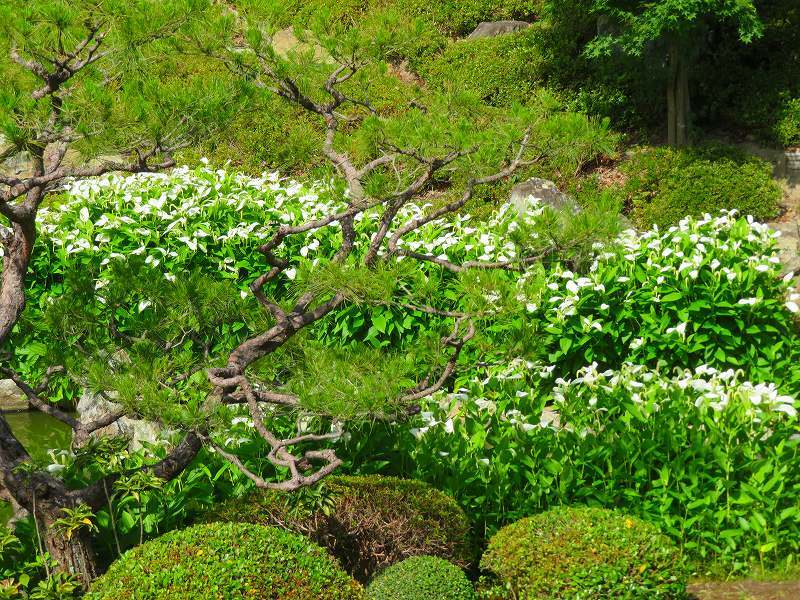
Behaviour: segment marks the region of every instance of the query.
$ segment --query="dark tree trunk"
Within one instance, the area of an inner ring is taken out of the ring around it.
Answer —
[[[679,43],[671,42],[669,48],[669,72],[667,84],[667,134],[668,144],[675,147],[687,146],[689,139],[690,98],[689,89],[689,64]]]
[[[3,261],[2,283],[0,285],[0,345],[5,342],[25,307],[25,280],[33,246],[36,238],[35,224],[32,219],[28,222],[20,223],[12,222],[12,229],[5,247],[5,254]]]
[[[58,565],[59,570],[76,576],[86,588],[99,575],[100,571],[88,529],[77,530],[68,540],[61,532],[53,530],[52,523],[57,519],[64,516],[62,512],[43,515],[42,533],[45,549]]]

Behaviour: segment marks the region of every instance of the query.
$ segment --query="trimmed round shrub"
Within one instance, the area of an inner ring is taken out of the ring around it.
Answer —
[[[355,600],[365,598],[361,586],[340,569],[324,550],[302,536],[275,528],[248,524],[217,523],[196,526],[171,532],[128,551],[110,567],[107,573],[94,582],[87,597],[94,600],[205,599],[227,599],[231,598],[313,600],[322,598],[334,600]]]
[[[686,576],[677,547],[654,526],[619,512],[600,508],[560,507],[506,526],[493,536],[481,560],[481,567],[500,582],[492,591],[505,587],[513,598],[570,598],[593,599],[622,598],[681,598],[685,596]]]
[[[780,187],[772,178],[772,165],[756,157],[749,156],[733,148],[716,145],[689,149],[653,148],[637,152],[620,168],[627,178],[623,193],[634,223],[642,229],[655,225],[666,227],[674,225],[687,216],[700,216],[705,213],[716,214],[722,209],[736,209],[743,215],[752,215],[756,220],[765,221],[777,216],[782,192]]]
[[[461,569],[445,560],[434,556],[416,556],[404,560],[387,568],[374,578],[367,588],[367,597],[372,600],[474,600],[475,594],[471,584]]]
[[[359,581],[367,581],[373,574],[390,565],[411,556],[426,555],[439,556],[465,568],[470,562],[469,523],[463,511],[452,498],[420,481],[377,476],[334,476],[328,478],[321,488],[292,494],[258,490],[245,499],[232,500],[218,506],[204,517],[206,521],[226,521],[278,525],[306,535],[329,551]]]

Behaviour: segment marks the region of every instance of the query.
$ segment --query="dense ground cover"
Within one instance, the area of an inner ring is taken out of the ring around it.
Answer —
[[[774,234],[762,223],[779,212],[780,192],[767,163],[725,147],[624,149],[624,138],[610,125],[653,129],[663,116],[652,96],[663,82],[634,55],[592,60],[581,50],[600,26],[583,3],[469,2],[438,3],[353,0],[341,3],[233,3],[240,11],[268,9],[270,28],[296,26],[300,51],[282,68],[309,76],[302,86],[315,99],[330,58],[365,41],[379,58],[342,83],[346,93],[366,92],[368,117],[345,117],[332,146],[366,162],[386,151],[386,137],[426,150],[476,143],[475,160],[433,178],[417,202],[402,205],[398,218],[410,222],[453,201],[455,189],[518,142],[521,124],[528,125],[530,161],[494,188],[482,190],[456,215],[432,220],[399,241],[401,250],[434,258],[417,265],[402,256],[367,270],[334,260],[345,239],[346,216],[296,233],[274,255],[258,250],[279,231],[347,210],[348,193],[323,162],[325,128],[294,105],[245,89],[247,109],[223,132],[184,151],[191,162],[208,153],[210,162],[165,173],[71,181],[42,208],[28,287],[29,305],[13,334],[10,365],[65,408],[87,391],[116,401],[132,416],[155,420],[170,428],[159,442],[132,453],[123,441],[100,440],[33,464],[76,489],[113,473],[101,508],[71,507],[54,526],[65,536],[89,535],[100,544],[103,565],[118,559],[94,590],[98,597],[126,597],[114,579],[120,573],[129,588],[196,596],[199,590],[281,597],[301,573],[309,593],[361,597],[361,589],[325,557],[324,547],[375,599],[391,595],[473,597],[464,569],[486,598],[557,593],[565,597],[682,597],[686,570],[744,573],[753,567],[789,569],[800,549],[800,469],[797,413],[800,297],[780,265]],[[308,432],[336,449],[346,475],[294,494],[252,492],[252,472],[275,484],[285,475],[249,412],[214,395],[205,373],[241,342],[269,328],[307,294],[343,294],[343,305],[269,358],[246,369],[256,386],[302,399],[296,406],[271,409],[267,420],[281,436]],[[30,520],[2,539],[3,594],[67,598],[78,591],[71,579],[50,574]],[[418,403],[397,402],[403,391],[425,385],[427,365],[441,358],[454,320],[476,326],[439,393]],[[787,146],[798,144],[796,94],[789,81],[770,81],[763,96],[781,98],[774,113],[760,120],[759,135]],[[136,469],[164,458],[177,433],[200,431],[208,449],[169,483]],[[575,209],[556,210],[532,200],[505,201],[511,185],[532,175],[551,178],[575,197]],[[481,20],[500,17],[537,21],[522,32],[486,39],[461,39]],[[378,207],[356,215],[351,259],[363,260],[382,217]],[[370,194],[390,190],[427,163],[408,160],[365,182]],[[713,77],[702,92],[697,124],[713,124],[726,110],[711,103]],[[223,65],[192,56],[178,67],[178,75],[225,73]],[[747,51],[732,43],[717,65],[775,54],[766,44]],[[278,525],[282,530],[215,525],[176,531],[199,519]],[[548,555],[566,574],[546,574],[536,559],[545,535]],[[515,264],[499,271],[443,268],[464,263]],[[255,585],[244,589],[218,570],[228,564]],[[257,286],[265,255],[279,274]],[[786,25],[769,11],[765,40]],[[260,171],[277,165],[295,173],[295,180]],[[620,234],[620,211],[639,229]],[[280,555],[257,555],[269,544],[281,547]],[[262,42],[261,32],[248,31],[246,43]],[[193,560],[173,564],[176,552]],[[238,468],[222,457],[235,452]]]
[[[358,409],[336,412],[342,405],[319,383],[305,396],[337,418],[353,419],[340,443],[351,472],[384,472],[419,477],[452,494],[465,510],[479,539],[516,519],[566,502],[622,508],[657,525],[680,545],[688,560],[719,561],[739,570],[754,561],[776,564],[797,551],[797,424],[795,404],[798,340],[793,316],[799,310],[789,277],[782,277],[771,230],[752,220],[727,213],[682,221],[676,227],[594,243],[587,260],[573,272],[558,264],[500,277],[495,291],[461,298],[463,308],[504,314],[504,321],[489,328],[461,365],[453,393],[438,396],[406,425],[385,427],[358,422]],[[114,318],[119,331],[136,338],[169,325],[171,312],[197,319],[194,326],[209,344],[230,344],[258,313],[241,294],[248,282],[237,279],[239,262],[252,256],[242,231],[259,235],[260,223],[306,217],[337,203],[335,189],[325,184],[306,185],[271,177],[253,179],[203,167],[161,175],[78,183],[46,212],[36,274],[33,297],[47,327],[21,330],[37,338],[39,352],[24,353],[19,369],[37,370],[38,359],[75,342],[109,344],[113,335],[104,324]],[[409,243],[452,258],[515,255],[520,240],[536,240],[535,232],[554,223],[550,210],[532,204],[521,214],[509,203],[487,217],[435,222]],[[429,315],[398,316],[384,302],[357,305],[314,331],[325,343],[347,347],[355,339],[375,340],[376,351],[393,353],[397,327],[419,338],[436,321]],[[215,493],[208,467],[222,470],[208,454],[182,481],[206,481],[181,493],[178,485],[152,492],[156,504],[146,512],[148,536],[190,518],[201,504],[247,488],[226,475]],[[116,377],[119,400],[177,426],[192,418],[185,408],[170,416],[155,386],[148,388],[142,365],[151,352],[143,339],[127,352],[142,352],[132,366],[100,371],[90,360],[68,363],[75,373],[87,373],[104,382]],[[215,418],[233,425],[223,442],[241,449],[248,464],[258,464],[261,448],[248,419],[227,408]],[[337,233],[334,226],[298,242],[295,272],[298,284]],[[217,274],[203,285],[217,290],[210,303],[172,280],[175,275],[200,269]],[[135,510],[118,508],[117,526],[132,544],[139,530]],[[81,477],[86,465],[69,457],[59,459],[65,478]],[[427,292],[429,301],[449,296],[461,284],[453,279],[450,286]],[[101,519],[110,544],[112,523],[107,513]],[[128,279],[133,270],[143,285],[133,288]],[[193,354],[190,341],[173,352]],[[75,272],[72,264],[81,264],[78,278],[58,276]],[[365,401],[376,402],[379,380]],[[174,510],[149,512],[164,502]],[[516,238],[518,228],[528,229],[528,237]],[[375,227],[367,218],[358,226]]]

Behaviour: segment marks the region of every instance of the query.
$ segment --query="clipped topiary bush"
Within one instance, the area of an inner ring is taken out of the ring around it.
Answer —
[[[752,215],[756,220],[765,221],[777,216],[782,192],[780,187],[772,178],[772,166],[765,161],[730,148],[716,145],[689,149],[653,148],[639,151],[621,167],[627,178],[623,191],[633,222],[641,228],[648,228],[655,224],[661,227],[674,225],[686,216],[699,216],[705,213],[716,214],[721,209],[735,209],[744,215]]]
[[[245,499],[232,500],[220,505],[205,516],[205,521],[229,521],[281,526],[306,535],[330,551],[354,577],[363,582],[385,567],[411,556],[424,555],[438,556],[464,567],[470,563],[469,524],[464,513],[452,498],[420,481],[376,476],[334,476],[327,479],[321,489],[299,494],[257,491]]]
[[[107,573],[94,582],[87,597],[92,600],[207,599],[227,600],[231,598],[313,600],[323,598],[333,600],[355,600],[365,597],[361,586],[340,569],[324,550],[302,536],[275,528],[248,524],[214,523],[171,532],[128,551],[110,567]]]
[[[367,588],[367,597],[372,600],[474,600],[475,594],[471,584],[461,569],[445,560],[434,556],[418,556],[409,558],[389,567],[376,576]]]
[[[618,512],[601,508],[559,507],[504,527],[491,539],[480,565],[501,583],[493,589],[494,594],[504,586],[514,598],[524,599],[541,598],[577,598],[586,599],[629,598],[685,598],[686,578],[678,548],[652,525]]]

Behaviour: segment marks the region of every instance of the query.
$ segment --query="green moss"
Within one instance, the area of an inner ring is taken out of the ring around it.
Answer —
[[[480,22],[513,19],[532,21],[541,13],[544,2],[540,0],[441,0],[433,2],[426,0],[409,0],[405,3],[410,11],[429,20],[441,31],[450,35],[457,36],[465,35],[471,32]]]
[[[636,153],[621,169],[628,179],[621,191],[634,223],[641,228],[648,228],[655,224],[664,227],[673,225],[687,215],[699,216],[705,213],[714,214],[721,209],[733,209],[762,221],[774,218],[778,213],[782,193],[780,187],[772,178],[772,166],[764,161],[721,145],[677,150],[669,148],[644,149]]]
[[[322,163],[322,145],[324,137],[322,125],[315,116],[291,105],[279,98],[266,96],[256,100],[232,120],[225,129],[212,138],[205,140],[180,155],[180,160],[192,165],[201,157],[207,157],[215,167],[229,164],[230,168],[256,175],[266,170],[278,170],[282,172],[301,173]]]
[[[305,534],[329,550],[353,576],[364,582],[375,572],[406,557],[418,555],[436,555],[466,567],[471,559],[471,548],[468,540],[469,526],[466,516],[453,499],[423,482],[376,476],[335,476],[327,479],[321,489],[308,491],[303,495],[258,491],[243,499],[232,500],[220,505],[203,518],[207,521],[223,521],[255,523],[265,525],[280,525]]]
[[[431,89],[453,92],[467,92],[492,105],[507,105],[517,102],[524,103],[530,100],[538,81],[540,57],[535,44],[536,26],[519,32],[490,38],[457,41],[449,45],[443,52],[419,67],[420,74]]]
[[[472,600],[476,597],[473,588],[464,573],[456,566],[440,558],[431,556],[418,556],[409,558],[389,567],[374,578],[367,589],[367,597],[371,600]]]
[[[94,582],[87,597],[94,600],[157,599],[171,600],[224,599],[234,598],[312,600],[323,598],[334,600],[353,600],[364,598],[361,586],[344,573],[322,549],[301,536],[275,528],[233,523],[214,523],[171,532],[137,547],[126,553],[110,567],[107,573]]]
[[[470,33],[480,22],[509,19],[534,20],[541,13],[543,0],[441,0],[434,2],[426,0],[338,0],[334,3],[329,0],[287,0],[283,18],[280,22],[285,25],[292,21],[286,15],[295,15],[295,19],[303,20],[326,10],[329,19],[349,24],[354,24],[381,9],[400,9],[409,16],[423,19],[435,26],[439,32],[452,36],[461,36]]]
[[[480,566],[501,583],[494,587],[492,597],[498,598],[498,590],[509,589],[512,598],[575,598],[590,599],[623,598],[685,598],[685,574],[677,547],[652,525],[615,511],[595,508],[561,507],[519,521],[500,530],[490,541]]]

